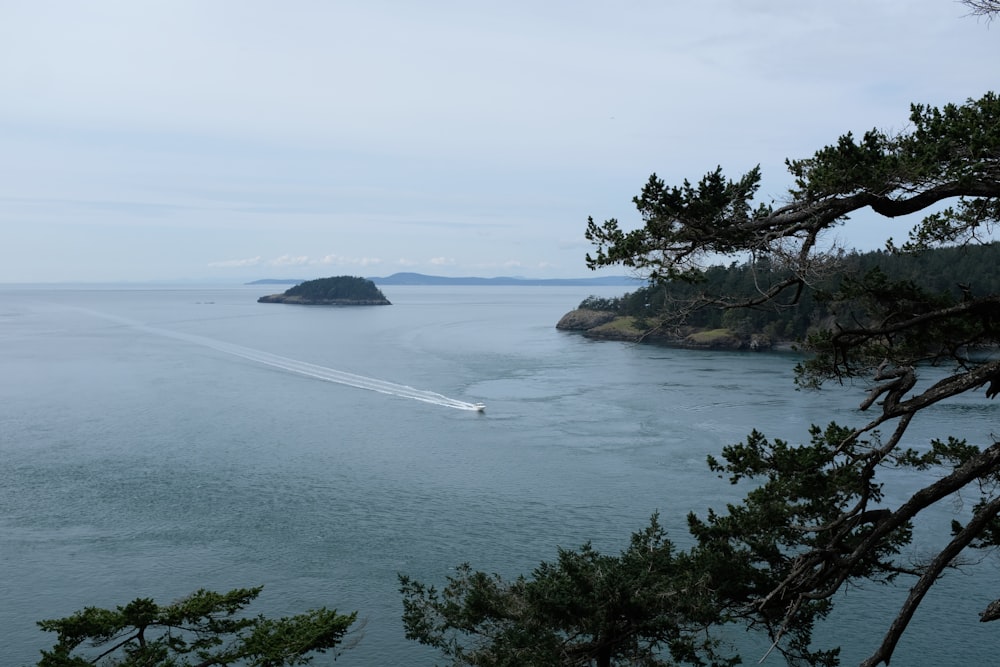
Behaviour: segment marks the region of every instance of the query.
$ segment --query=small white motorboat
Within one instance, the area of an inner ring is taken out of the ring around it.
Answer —
[[[485,404],[481,402],[473,403],[473,407],[476,411],[480,412],[484,412],[485,410]]]

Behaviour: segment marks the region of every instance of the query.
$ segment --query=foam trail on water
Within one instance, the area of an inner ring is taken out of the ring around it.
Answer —
[[[111,320],[139,330],[204,346],[232,355],[289,372],[326,381],[451,408],[470,411],[477,411],[481,409],[480,405],[447,397],[438,393],[334,369],[200,336],[173,331],[147,325],[125,318],[83,309],[79,309],[102,318]]]

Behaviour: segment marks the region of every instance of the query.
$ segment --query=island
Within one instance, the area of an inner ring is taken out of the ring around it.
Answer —
[[[350,276],[337,276],[306,281],[292,287],[281,294],[262,296],[257,301],[261,303],[278,303],[308,305],[358,306],[383,305],[391,305],[377,286],[368,279]]]

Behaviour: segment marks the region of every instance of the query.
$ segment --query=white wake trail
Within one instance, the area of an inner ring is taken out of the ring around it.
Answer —
[[[469,411],[483,411],[483,405],[454,399],[432,391],[417,389],[409,386],[338,370],[192,334],[188,334],[150,326],[125,318],[86,309],[79,309],[99,317],[117,322],[136,329],[157,335],[181,340],[214,349],[218,351],[289,372],[321,380],[451,408]]]

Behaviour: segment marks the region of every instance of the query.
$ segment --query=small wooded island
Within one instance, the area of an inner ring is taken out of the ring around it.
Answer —
[[[372,281],[364,278],[349,276],[337,276],[306,281],[288,289],[282,294],[263,296],[257,300],[261,303],[283,303],[305,305],[367,306],[374,305],[392,305]]]

